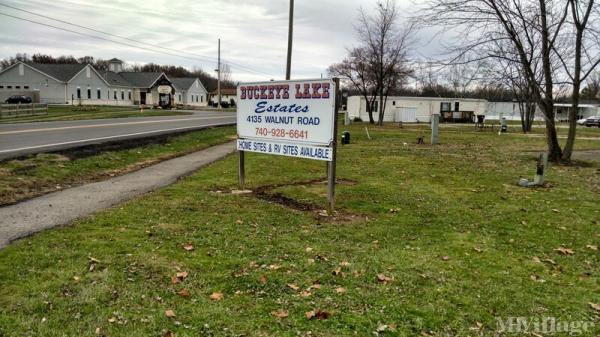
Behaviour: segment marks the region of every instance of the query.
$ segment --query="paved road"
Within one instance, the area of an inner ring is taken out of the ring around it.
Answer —
[[[0,160],[28,154],[66,149],[86,145],[118,140],[141,138],[156,135],[199,129],[209,126],[225,125],[235,123],[235,112],[200,111],[191,115],[181,116],[141,117],[89,120],[44,122],[9,124],[0,124]]]

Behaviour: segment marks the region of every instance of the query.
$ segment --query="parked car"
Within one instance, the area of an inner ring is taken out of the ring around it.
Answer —
[[[32,103],[32,101],[31,97],[20,95],[12,95],[14,96],[10,96],[6,101],[5,99],[5,103],[9,104],[28,103]]]
[[[589,117],[581,124],[587,127],[595,126],[600,127],[600,116],[591,116],[593,117]]]

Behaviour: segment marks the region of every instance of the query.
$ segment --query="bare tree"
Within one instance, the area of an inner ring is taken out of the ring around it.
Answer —
[[[591,100],[600,98],[600,72],[595,72],[590,75],[586,81],[586,86],[582,89],[581,94],[581,99],[586,99]]]
[[[549,159],[556,162],[570,160],[576,127],[575,123],[580,86],[582,82],[598,64],[598,52],[592,52],[599,42],[597,30],[591,26],[598,21],[599,12],[594,0],[571,0],[561,1],[539,0],[429,0],[424,11],[426,17],[421,20],[451,29],[460,29],[462,42],[452,53],[461,57],[471,55],[471,61],[485,59],[501,60],[518,64],[526,82],[528,93],[540,108],[545,118]],[[564,153],[558,142],[555,121],[554,105],[557,92],[566,85],[570,85],[573,92],[574,107],[569,118],[570,124],[568,137]]]
[[[569,113],[569,128],[566,145],[564,146],[562,159],[565,161],[570,161],[575,141],[577,115],[579,104],[581,86],[587,78],[596,68],[600,63],[600,35],[598,30],[600,22],[600,6],[593,0],[568,0],[568,10],[570,13],[570,30],[566,35],[565,40],[567,44],[572,46],[573,52],[572,54],[556,52],[572,85],[572,107]]]
[[[411,72],[407,65],[408,51],[410,47],[414,30],[414,25],[410,24],[400,27],[398,8],[394,0],[377,1],[375,14],[369,15],[361,7],[358,23],[356,27],[361,45],[368,57],[370,70],[375,78],[379,99],[379,110],[378,123],[382,126],[385,110],[385,102],[390,91],[398,86],[400,82]]]
[[[331,76],[340,78],[348,82],[353,90],[357,91],[365,98],[366,104],[366,109],[368,113],[370,123],[374,124],[373,112],[374,102],[376,99],[378,91],[378,84],[371,70],[370,63],[365,49],[357,48],[348,51],[349,54],[342,62],[332,65],[328,68],[328,72]]]

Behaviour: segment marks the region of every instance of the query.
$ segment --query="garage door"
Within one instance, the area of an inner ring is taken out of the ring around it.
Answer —
[[[416,114],[417,110],[417,108],[413,107],[398,107],[396,110],[395,121],[398,122],[406,122],[408,123],[413,122],[417,122]]]

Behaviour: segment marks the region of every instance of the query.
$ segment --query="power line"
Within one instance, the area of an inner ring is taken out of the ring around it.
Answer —
[[[2,15],[40,25],[50,27],[56,29],[65,31],[76,34],[106,41],[120,44],[143,50],[194,60],[199,60],[205,62],[215,62],[215,59],[202,55],[179,50],[165,47],[158,45],[141,42],[133,39],[105,32],[92,28],[72,23],[62,20],[39,14],[8,5],[0,3],[0,6],[6,7],[25,12],[34,15],[66,24],[111,36],[141,44],[149,45],[153,47],[159,48],[185,54],[194,55],[195,57],[189,57],[139,46],[94,35],[84,33],[32,20],[0,12],[0,15]],[[261,74],[271,76],[273,75],[271,74],[256,70],[250,68],[230,61],[225,61],[234,66],[243,72],[250,72],[256,74]]]
[[[186,54],[198,57],[201,59],[209,60],[214,63],[217,60],[213,57],[199,54],[176,49],[170,48],[155,44],[147,43],[126,37],[110,33],[96,29],[81,25],[70,22],[34,12],[19,8],[9,5],[0,3],[0,6],[2,6],[27,13],[33,15],[65,24],[99,33],[145,45],[148,45],[154,47],[179,53]],[[263,72],[254,69],[237,63],[226,60],[224,60],[225,62],[251,72],[264,74],[266,75],[273,76],[272,74]]]

